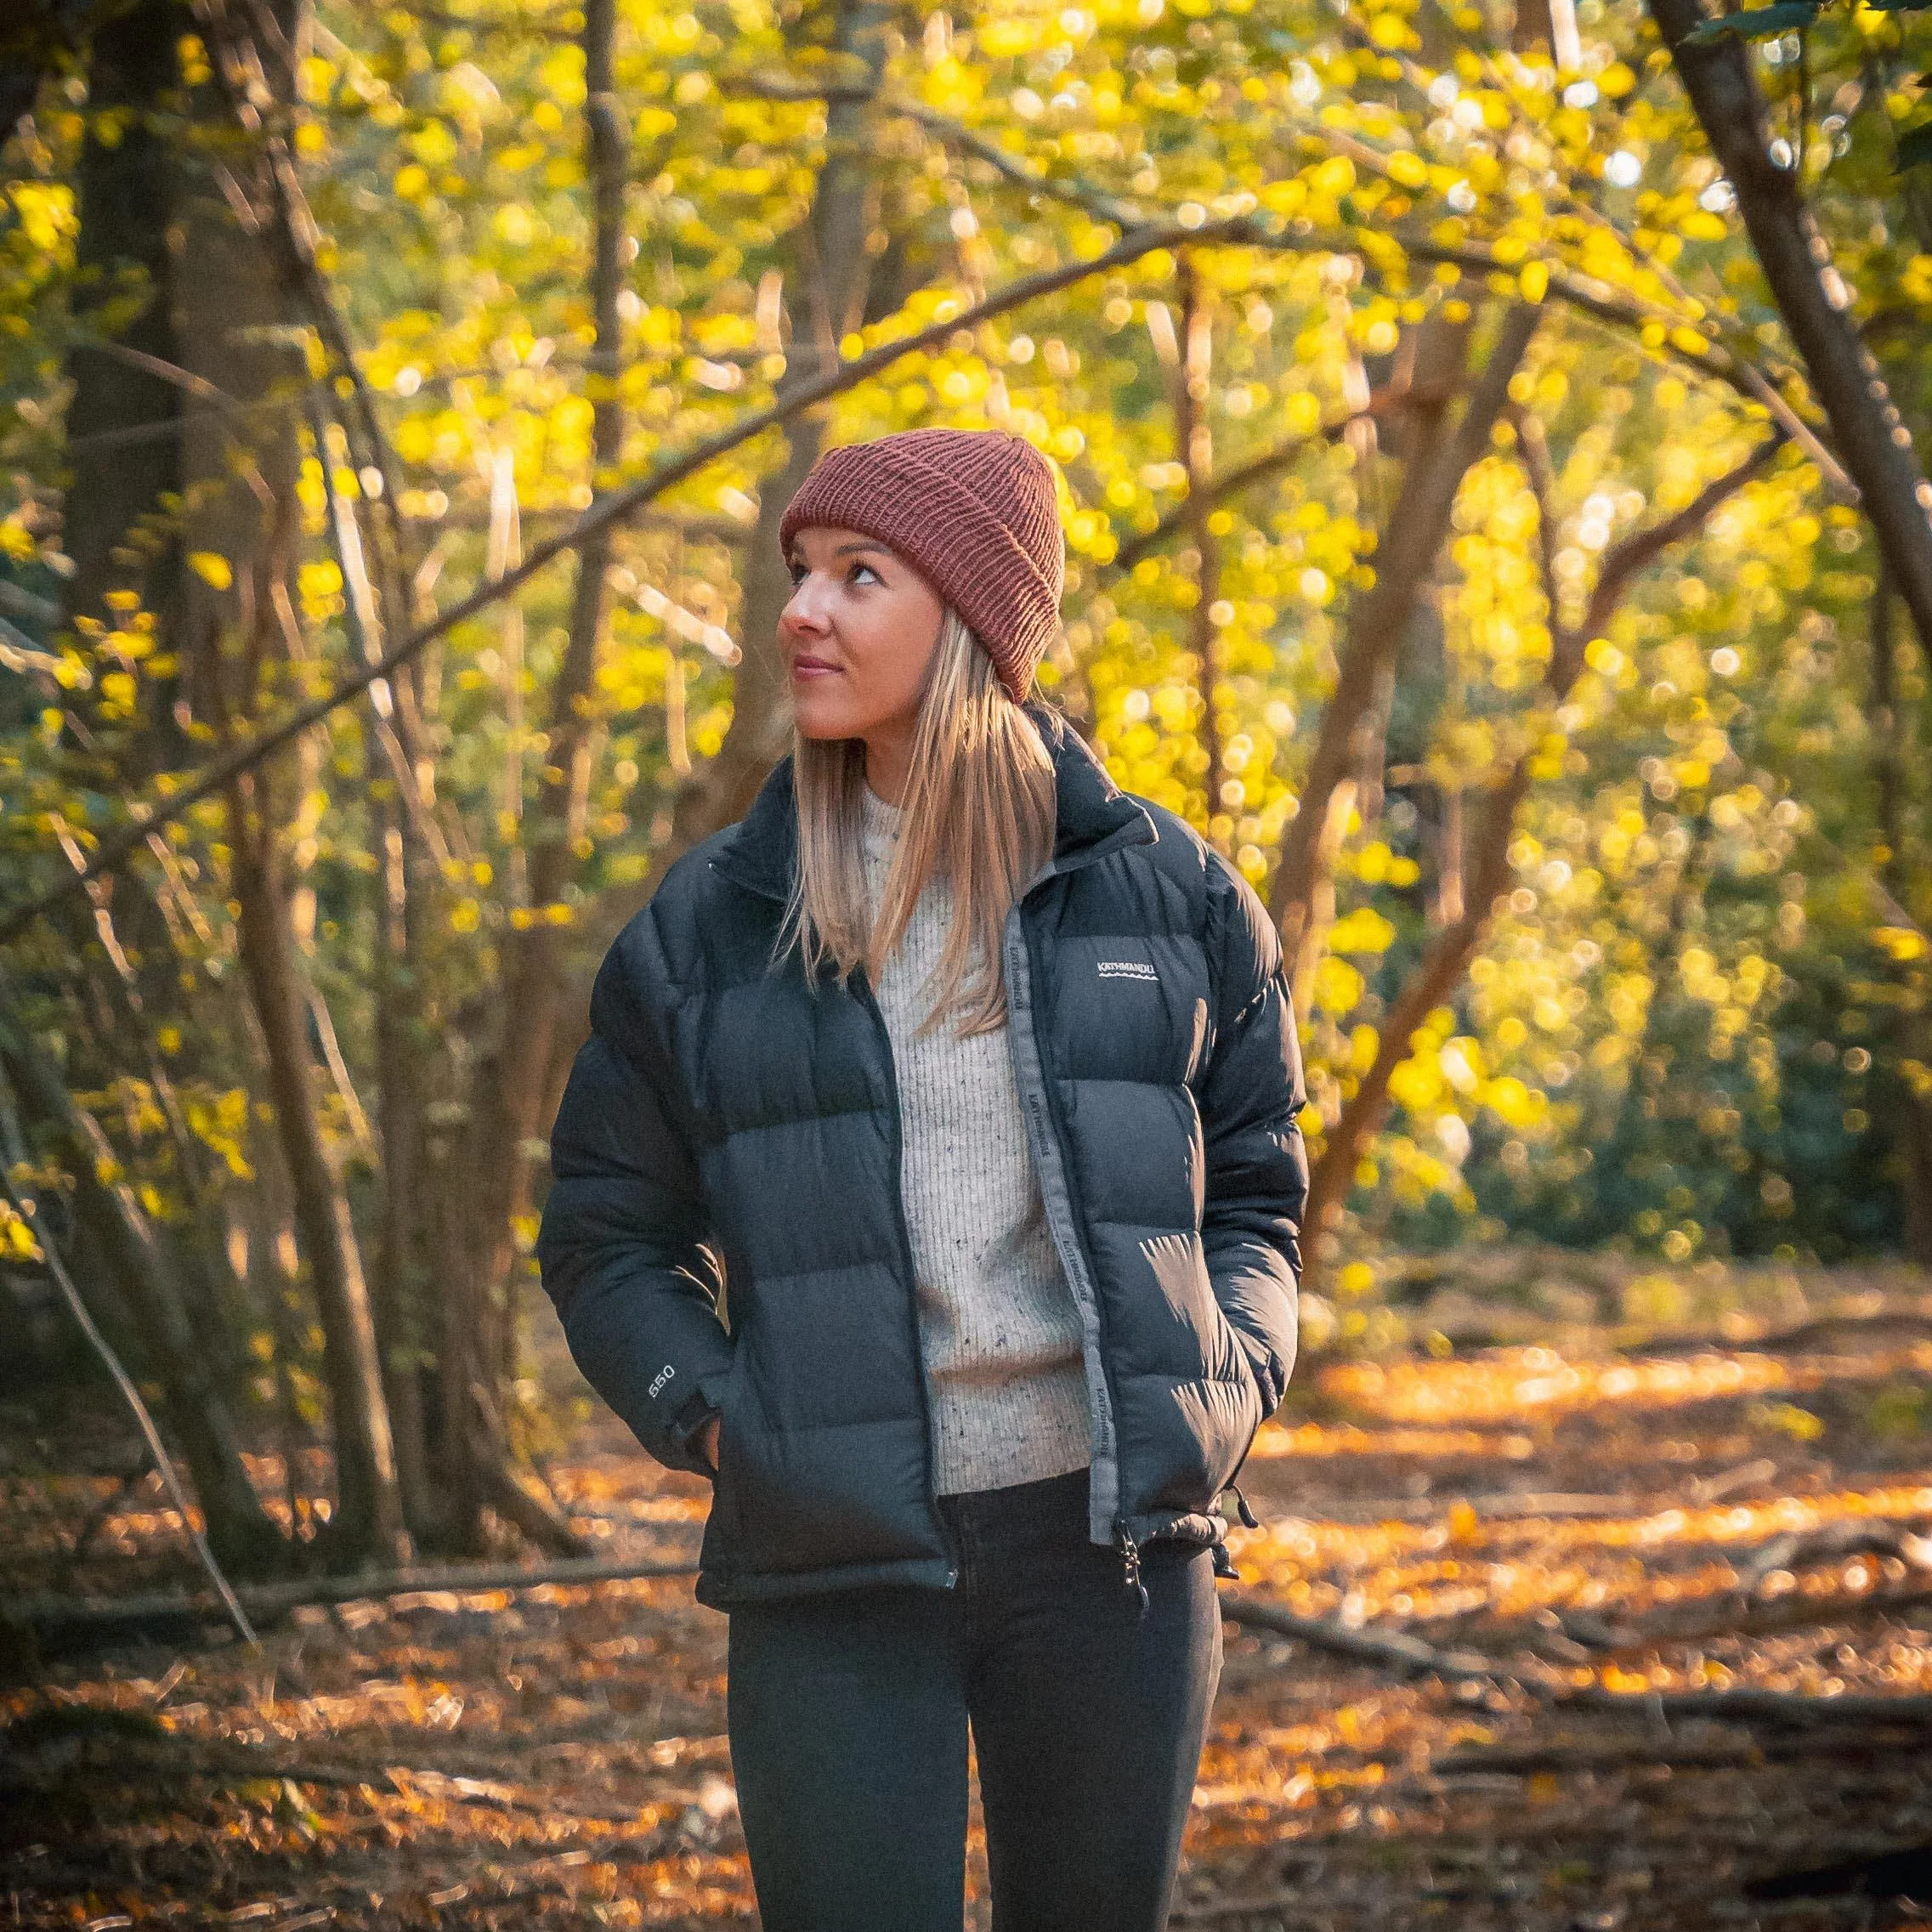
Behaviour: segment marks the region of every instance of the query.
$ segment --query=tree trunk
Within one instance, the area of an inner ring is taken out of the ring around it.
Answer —
[[[422,993],[427,968],[421,911],[422,866],[411,864],[416,845],[401,800],[380,802],[374,820],[381,843],[377,854],[378,932],[376,1017],[382,1187],[378,1263],[373,1306],[405,1521],[416,1540],[439,1541],[448,1522],[446,1502],[431,1474],[424,1397],[425,1306],[438,1277],[424,1244],[426,1057],[422,1047]]]
[[[91,1231],[110,1264],[121,1299],[133,1316],[152,1369],[162,1385],[165,1405],[202,1509],[209,1544],[221,1564],[243,1573],[265,1574],[286,1564],[289,1546],[262,1507],[247,1473],[233,1414],[212,1368],[216,1358],[198,1330],[168,1253],[120,1171],[113,1150],[96,1123],[74,1103],[59,1068],[11,1011],[0,1013],[0,1068],[31,1121],[49,1134],[74,1181],[79,1220]]]
[[[1220,597],[1221,560],[1218,543],[1209,526],[1212,513],[1213,444],[1206,407],[1211,392],[1212,300],[1204,297],[1192,254],[1181,258],[1181,323],[1176,363],[1173,374],[1175,439],[1177,454],[1188,476],[1185,525],[1194,558],[1196,601],[1191,615],[1190,643],[1201,706],[1200,743],[1205,756],[1204,819],[1210,842],[1225,850],[1229,839],[1216,836],[1215,820],[1225,811],[1220,793],[1224,779],[1225,758],[1218,705],[1219,649],[1214,608]]]
[[[1898,643],[1892,619],[1893,592],[1889,571],[1882,563],[1871,603],[1872,723],[1875,739],[1874,773],[1878,798],[1878,833],[1884,854],[1880,864],[1881,880],[1896,901],[1911,893],[1905,818],[1907,728],[1897,691]],[[1932,1096],[1922,1095],[1910,1079],[1901,1079],[1901,1098],[1897,1126],[1902,1168],[1901,1198],[1904,1247],[1908,1258],[1921,1266],[1932,1266]],[[1901,1056],[1924,1066],[1929,1057],[1927,1015],[1909,996],[1901,1009]]]
[[[1555,66],[1561,71],[1574,71],[1583,65],[1580,40],[1573,0],[1518,0],[1510,42],[1517,54],[1528,53],[1540,44],[1547,47]]]
[[[833,0],[825,51],[857,75],[828,104],[824,155],[808,217],[791,237],[789,285],[806,296],[791,308],[786,372],[778,388],[781,399],[822,377],[837,364],[839,340],[862,323],[873,261],[867,241],[872,224],[875,158],[870,139],[870,103],[882,82],[892,9],[880,0]],[[801,413],[787,424],[785,458],[761,489],[758,518],[747,540],[737,626],[743,651],[734,682],[733,721],[720,750],[677,795],[670,837],[657,857],[656,880],[681,853],[742,816],[772,767],[786,750],[790,729],[789,693],[774,643],[778,619],[791,592],[790,572],[777,539],[780,518],[822,450],[825,416],[821,410]],[[547,1002],[533,1026],[530,1011],[505,1004],[530,1036],[520,1044],[513,1081],[495,1074],[492,1173],[512,1173],[510,1200],[528,1203],[530,1147],[542,1127],[546,1074],[552,1094],[568,1040],[561,1026],[561,935],[547,930],[524,968]],[[507,1218],[491,1232],[487,1279],[504,1282],[515,1261]],[[586,15],[586,44],[599,29],[594,6]],[[591,125],[592,167],[597,167],[598,127]],[[578,613],[584,611],[586,582],[580,578]],[[549,1064],[536,1057],[539,1030]],[[598,82],[586,76],[592,103]],[[533,854],[533,879],[543,847]],[[601,599],[602,568],[594,581]]]
[[[426,1068],[422,1006],[429,966],[424,907],[430,892],[425,822],[433,791],[409,681],[401,678],[371,690],[371,715],[365,720],[363,785],[373,836],[376,940],[374,1014],[382,1180],[379,1248],[371,1295],[405,1521],[415,1539],[439,1542],[447,1525],[446,1496],[430,1472],[422,1375],[423,1304],[435,1275],[423,1231]],[[344,614],[351,646],[365,660],[380,656],[386,641],[385,615],[401,608],[395,571],[388,571],[380,592],[370,576],[357,506],[336,488],[330,423],[317,409],[310,419],[335,555],[345,586]],[[303,302],[308,285],[280,250],[289,299]]]
[[[1468,869],[1465,910],[1460,920],[1438,931],[1384,1019],[1374,1058],[1312,1167],[1303,1225],[1314,1238],[1305,1244],[1311,1277],[1320,1264],[1320,1237],[1333,1227],[1354,1184],[1359,1163],[1386,1109],[1389,1086],[1395,1068],[1411,1052],[1410,1038],[1462,981],[1489,920],[1493,904],[1510,878],[1508,851],[1515,813],[1528,787],[1527,760],[1520,762],[1491,798],[1476,836],[1474,864]]]
[[[882,80],[891,9],[875,0],[837,0],[829,48],[842,71],[858,70],[828,106],[824,155],[809,217],[793,237],[789,286],[806,290],[806,303],[792,305],[786,375],[779,387],[780,398],[819,378],[837,360],[837,343],[863,316],[872,261],[867,245],[875,163],[868,133],[871,100]],[[774,643],[778,618],[790,594],[790,573],[777,540],[781,515],[820,452],[825,419],[822,410],[795,416],[787,428],[787,457],[761,489],[758,519],[749,538],[738,622],[744,657],[737,673],[733,722],[720,751],[678,798],[666,860],[742,816],[768,771],[787,748],[790,722],[789,694]]]
[[[307,1042],[307,1016],[281,887],[269,773],[260,768],[238,780],[229,796],[229,842],[241,956],[265,1049],[275,1124],[293,1194],[294,1214],[324,1333],[327,1376],[331,1390],[337,1487],[337,1516],[331,1538],[349,1561],[406,1561],[410,1556],[371,1309],[349,1204],[330,1162],[314,1104]]]
[[[450,1289],[444,1337],[442,1447],[469,1516],[487,1504],[548,1547],[569,1553],[581,1547],[561,1510],[518,1464],[502,1412],[516,1374],[518,1252],[515,1228],[530,1213],[533,1150],[545,1128],[541,1111],[565,989],[565,892],[581,857],[582,806],[596,728],[591,705],[605,617],[613,535],[604,529],[581,546],[565,650],[549,696],[545,757],[534,807],[525,821],[530,904],[518,909],[506,942],[500,1036],[478,1069],[466,1187],[484,1204],[464,1257],[463,1280]],[[621,367],[620,292],[628,145],[618,109],[615,74],[615,0],[588,0],[584,14],[586,166],[595,195],[592,300],[597,337],[586,366],[592,400],[593,487],[601,493],[618,484],[626,424],[616,388]]]
[[[1772,159],[1765,108],[1747,43],[1733,34],[1702,45],[1686,39],[1707,18],[1700,0],[1649,0],[1650,8],[1714,156],[1725,172],[1773,299],[1807,369],[1813,392],[1830,423],[1838,456],[1856,484],[1894,581],[1924,647],[1932,651],[1932,488],[1915,456],[1911,437],[1857,329],[1851,296],[1803,198],[1796,173]]]
[[[313,1434],[301,1412],[295,1372],[303,1357],[299,1335],[308,1323],[297,1318],[303,1312],[297,1240],[288,1204],[291,1195],[275,1135],[258,1121],[251,1123],[250,1154],[256,1176],[246,1202],[247,1276],[268,1314],[273,1349],[278,1445],[283,1461],[283,1494],[294,1537],[314,1533],[306,1493],[303,1451],[313,1444]]]
[[[1380,666],[1374,690],[1350,737],[1351,769],[1329,796],[1326,819],[1313,856],[1311,883],[1292,971],[1291,990],[1298,1013],[1311,1011],[1315,973],[1338,913],[1338,897],[1335,867],[1352,818],[1366,827],[1378,818],[1383,796],[1388,720],[1392,702],[1397,666],[1393,656]]]
[[[1643,1031],[1629,1059],[1629,1072],[1608,1137],[1595,1151],[1595,1170],[1600,1176],[1623,1173],[1638,1151],[1654,1106],[1646,1112],[1644,1068],[1661,1047],[1664,1022],[1674,1001],[1666,975],[1679,966],[1685,935],[1701,910],[1708,883],[1707,863],[1713,833],[1708,804],[1697,816],[1689,847],[1680,862],[1671,889],[1663,932],[1651,951],[1650,974],[1652,989],[1646,1005]],[[1599,1180],[1594,1225],[1586,1228],[1586,1240],[1602,1242],[1622,1231],[1627,1216],[1612,1217],[1603,1181]]]
[[[306,655],[289,587],[297,562],[297,410],[309,372],[286,340],[292,310],[273,212],[280,206],[268,144],[251,136],[230,161],[232,201],[201,169],[184,175],[172,217],[184,271],[175,280],[176,331],[184,368],[247,411],[191,416],[184,428],[184,471],[192,488],[184,510],[186,548],[222,556],[231,567],[232,590],[185,574],[178,649],[195,675],[198,709],[226,728],[259,713],[269,664]],[[266,764],[239,779],[228,790],[229,844],[241,958],[260,1034],[275,1124],[321,1326],[331,1402],[337,1495],[330,1540],[347,1561],[397,1561],[409,1552],[368,1289],[348,1198],[330,1158],[313,1093],[309,1002],[287,901],[275,772]]]
[[[65,416],[73,479],[65,500],[64,546],[76,567],[64,591],[68,617],[100,615],[108,590],[133,588],[165,626],[173,614],[179,544],[159,520],[162,502],[182,489],[180,423],[186,410],[211,406],[189,399],[163,370],[178,363],[172,246],[180,159],[159,121],[180,83],[177,44],[193,27],[187,8],[173,0],[140,0],[133,7],[103,20],[93,33],[88,62],[90,124],[81,161],[75,303],[77,339],[68,362],[74,392]],[[111,306],[143,293],[138,311],[111,341],[93,340]],[[94,116],[113,115],[118,138],[105,140]]]
[[[1336,686],[1326,705],[1296,816],[1287,829],[1270,896],[1270,909],[1282,932],[1290,979],[1302,977],[1315,915],[1317,884],[1331,864],[1340,836],[1332,817],[1336,794],[1366,754],[1361,735],[1436,565],[1463,479],[1490,446],[1491,434],[1509,401],[1509,388],[1540,320],[1540,309],[1526,303],[1506,311],[1492,353],[1453,434],[1448,433],[1440,381],[1445,364],[1459,366],[1466,346],[1464,332],[1452,325],[1428,326],[1430,338],[1419,344],[1414,381],[1419,400],[1405,421],[1402,479],[1374,554],[1375,583],[1351,610]]]
[[[1532,766],[1541,752],[1541,732],[1531,732],[1528,744],[1487,801],[1465,864],[1461,915],[1441,927],[1394,1002],[1380,1030],[1375,1057],[1313,1165],[1303,1224],[1312,1238],[1304,1246],[1311,1278],[1322,1263],[1323,1237],[1340,1220],[1361,1159],[1385,1113],[1391,1074],[1410,1052],[1412,1036],[1462,981],[1511,874],[1509,855],[1516,811],[1530,787]],[[1629,585],[1667,548],[1697,533],[1720,505],[1770,465],[1783,439],[1781,432],[1705,489],[1685,508],[1623,540],[1606,555],[1582,622],[1572,627],[1561,623],[1553,581],[1548,583],[1552,649],[1542,700],[1552,710],[1564,702],[1583,669],[1589,641],[1602,633]],[[1526,423],[1526,466],[1538,497],[1546,557],[1550,514],[1539,433]]]
[[[77,354],[76,436],[98,435],[93,473],[82,462],[67,503],[81,542],[71,609],[132,578],[161,620],[194,711],[224,725],[255,713],[265,644],[279,632],[289,655],[297,649],[288,581],[294,564],[295,402],[308,376],[278,331],[289,317],[261,208],[269,205],[258,141],[224,156],[233,205],[190,139],[169,135],[161,114],[200,116],[213,99],[188,93],[178,74],[178,42],[195,25],[189,8],[166,0],[142,0],[99,31],[93,51],[96,104],[127,106],[132,118],[116,148],[96,143],[82,218],[95,231],[82,249],[97,263],[136,258],[155,292],[138,325],[140,341]],[[398,1505],[388,1416],[375,1367],[368,1303],[346,1198],[329,1167],[310,1089],[306,1017],[280,879],[267,771],[244,778],[230,790],[230,824],[243,962],[265,1046],[276,1118],[325,1331],[335,1415],[340,1507],[336,1538],[350,1555],[394,1561],[408,1549]],[[184,555],[203,552],[224,560],[229,582],[182,568]],[[174,729],[173,709],[156,719],[157,737]],[[167,392],[128,389],[128,373]],[[240,692],[228,688],[238,670],[252,682]],[[280,386],[291,406],[271,407]]]

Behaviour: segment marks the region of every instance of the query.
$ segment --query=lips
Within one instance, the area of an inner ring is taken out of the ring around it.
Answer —
[[[839,668],[828,660],[807,654],[802,654],[794,657],[790,662],[790,673],[796,678],[812,678],[836,674]]]

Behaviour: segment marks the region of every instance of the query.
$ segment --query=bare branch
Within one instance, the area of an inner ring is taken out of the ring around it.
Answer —
[[[1736,194],[1738,211],[1785,326],[1804,360],[1813,391],[1861,494],[1860,500],[1922,641],[1932,649],[1932,487],[1870,350],[1859,340],[1853,296],[1804,196],[1800,170],[1781,166],[1769,133],[1765,103],[1745,42],[1731,35],[1707,45],[1697,34],[1706,18],[1701,0],[1648,0],[1648,7],[1717,161]]]
[[[1449,400],[1449,391],[1432,384],[1402,388],[1391,386],[1375,391],[1366,411],[1346,412],[1306,435],[1293,437],[1211,479],[1204,497],[1210,509],[1281,473],[1309,449],[1341,439],[1351,426],[1365,419],[1390,416],[1414,406],[1437,406]],[[1126,571],[1182,528],[1188,519],[1184,505],[1166,513],[1153,530],[1137,535],[1109,561],[1108,569]]]
[[[85,343],[88,351],[131,365],[212,404],[222,412],[241,413],[247,406],[210,381],[167,360],[118,342],[103,339]]]
[[[1316,952],[1309,943],[1317,886],[1332,864],[1330,808],[1354,759],[1357,730],[1371,712],[1375,692],[1400,648],[1448,534],[1453,507],[1465,477],[1490,448],[1491,436],[1544,313],[1536,304],[1516,303],[1504,312],[1489,357],[1453,431],[1420,411],[1414,419],[1428,431],[1418,436],[1375,552],[1375,584],[1351,605],[1336,684],[1326,704],[1301,793],[1300,811],[1284,831],[1268,904],[1281,932],[1291,976],[1312,968]]]
[[[0,919],[0,944],[7,943],[85,881],[114,870],[154,831],[207,797],[378,682],[389,678],[431,643],[481,614],[593,535],[622,522],[714,462],[816,403],[856,386],[904,358],[988,320],[1154,252],[1187,242],[1249,236],[1252,228],[1246,218],[1236,218],[1198,230],[1167,224],[1127,236],[1100,255],[1016,280],[974,306],[826,371],[822,377],[654,466],[646,475],[595,503],[564,530],[532,549],[521,565],[481,586],[271,728],[239,743],[195,778],[134,806],[128,824],[101,840],[85,875],[71,874]]]
[[[863,84],[816,82],[807,77],[779,74],[723,75],[715,77],[720,92],[728,95],[768,100],[783,104],[802,104],[810,102],[864,101],[874,99],[873,90]]]
[[[1766,470],[1788,439],[1780,428],[1761,443],[1751,455],[1709,484],[1684,508],[1622,540],[1606,553],[1579,631],[1584,642],[1599,634],[1634,579],[1669,548],[1697,534],[1722,502]]]
[[[1519,407],[1512,411],[1510,417],[1516,430],[1522,467],[1538,507],[1537,550],[1541,586],[1546,600],[1549,627],[1554,640],[1561,628],[1561,605],[1555,559],[1557,550],[1554,473],[1541,422],[1533,412]]]
[[[1380,1033],[1375,1059],[1357,1087],[1312,1171],[1306,1224],[1317,1230],[1335,1215],[1351,1187],[1360,1153],[1385,1117],[1392,1073],[1410,1051],[1411,1035],[1460,980],[1511,875],[1508,855],[1516,809],[1529,790],[1532,765],[1540,748],[1535,742],[1521,751],[1488,799],[1486,814],[1476,836],[1464,914],[1435,937],[1422,960],[1397,996]],[[1587,645],[1597,636],[1635,576],[1671,546],[1696,534],[1719,505],[1766,467],[1787,439],[1776,431],[1750,455],[1708,486],[1685,508],[1624,539],[1607,556],[1584,624],[1570,629],[1551,612],[1552,653],[1544,684],[1546,699],[1559,705],[1567,698],[1583,667]]]
[[[1181,246],[1232,246],[1307,253],[1360,252],[1363,239],[1346,233],[1291,235],[1263,218],[1243,213],[1193,225],[1164,220],[1132,229],[1101,254],[1014,280],[976,304],[824,372],[822,377],[658,464],[636,482],[603,498],[556,535],[533,548],[521,566],[475,590],[275,727],[235,745],[212,766],[167,794],[137,803],[128,824],[102,841],[86,877],[112,870],[145,838],[345,703],[409,663],[428,645],[519,588],[559,557],[633,515],[717,460],[812,405],[858,385],[909,354],[1080,282],[1131,264],[1152,253]],[[1658,319],[1638,304],[1621,302],[1563,271],[1552,271],[1549,292],[1558,300],[1624,328]],[[1384,240],[1418,260],[1457,263],[1487,273],[1504,266],[1481,250],[1445,248],[1419,237],[1390,236]],[[11,940],[83,880],[71,875],[0,919],[0,945]],[[1733,352],[1725,352],[1723,365],[1673,348],[1674,355],[1761,401],[1749,378],[1756,373]],[[337,341],[331,351],[353,371],[346,341]],[[277,172],[277,185],[287,194],[292,169]],[[1809,430],[1787,423],[1788,432],[1810,439]],[[1042,183],[1041,192],[1062,192],[1057,184]],[[259,126],[252,108],[244,119]]]
[[[881,110],[909,118],[949,145],[983,161],[1010,183],[1025,191],[1074,205],[1098,218],[1130,230],[1157,218],[1142,206],[1120,199],[1076,175],[1057,178],[1045,175],[992,141],[948,116],[916,101],[889,98],[880,102]]]
[[[195,1527],[190,1503],[151,1414],[135,1383],[91,1315],[43,1221],[36,1216],[7,1168],[0,1164],[0,1186],[14,1211],[34,1232],[46,1266],[77,1326],[105,1366],[136,1421],[156,1468],[179,1517],[183,1533],[214,1588],[224,1612],[243,1640],[258,1652],[260,1646],[256,1633],[201,1532]],[[91,1126],[99,1141],[99,1128],[60,1091],[76,1137]],[[110,1152],[102,1142],[97,1147],[97,1159]],[[77,1150],[82,1159],[89,1150],[84,1146]]]

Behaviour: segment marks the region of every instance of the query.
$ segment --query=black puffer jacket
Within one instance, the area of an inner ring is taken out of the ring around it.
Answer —
[[[795,865],[796,811],[789,760],[772,774],[745,819],[683,857],[610,950],[592,994],[593,1036],[578,1057],[551,1142],[554,1177],[538,1244],[543,1276],[581,1370],[655,1457],[675,1468],[700,1467],[693,1436],[721,1413],[720,1463],[698,1595],[716,1606],[878,1582],[949,1586],[955,1565],[932,1494],[912,1265],[898,1184],[899,1116],[889,1040],[864,977],[807,985],[794,952],[768,966]],[[1119,792],[1069,728],[1036,708],[1057,770],[1057,848],[1008,921],[1005,958],[1014,1065],[1051,1229],[1082,1317],[1093,1421],[1091,1537],[1128,1551],[1155,1537],[1218,1544],[1217,1499],[1282,1396],[1295,1357],[1298,1224],[1306,1192],[1299,1052],[1275,934],[1255,894],[1175,816]]]

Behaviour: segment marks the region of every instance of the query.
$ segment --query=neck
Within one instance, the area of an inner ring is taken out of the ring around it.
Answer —
[[[909,780],[914,728],[910,727],[868,735],[865,739],[865,782],[875,795],[885,802],[896,807],[903,804]]]

